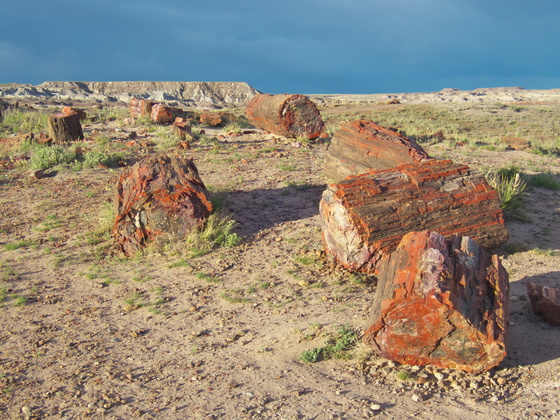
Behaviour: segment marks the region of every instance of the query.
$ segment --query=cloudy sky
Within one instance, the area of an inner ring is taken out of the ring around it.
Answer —
[[[446,88],[473,89],[481,87],[521,86],[530,89],[560,88],[560,2],[556,0],[353,0],[171,0],[162,1],[141,0],[4,0],[0,5],[0,83],[16,82],[37,84],[49,80],[98,81],[244,81],[265,93],[385,93],[437,91]]]

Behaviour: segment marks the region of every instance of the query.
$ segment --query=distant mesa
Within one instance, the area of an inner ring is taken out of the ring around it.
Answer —
[[[119,102],[128,103],[133,96],[156,101],[174,101],[181,105],[202,106],[210,105],[223,106],[244,106],[254,96],[260,92],[244,82],[143,82],[139,81],[129,82],[84,82],[52,81],[36,85],[11,83],[11,84],[0,85],[0,98],[22,100],[26,99],[39,100]]]

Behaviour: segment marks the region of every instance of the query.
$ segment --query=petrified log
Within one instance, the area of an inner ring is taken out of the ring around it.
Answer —
[[[48,126],[49,136],[53,139],[53,143],[66,143],[83,139],[84,136],[78,112],[64,113],[65,112],[52,115],[48,117]]]
[[[350,176],[365,173],[371,170],[383,170],[410,163],[424,161],[430,158],[423,148],[415,142],[394,131],[380,126],[370,121],[357,120],[343,124],[333,136],[329,147],[326,153],[323,168],[327,177],[337,182]]]
[[[315,104],[306,96],[285,94],[280,95],[258,94],[251,99],[248,104],[246,110],[246,114],[250,123],[257,127],[268,131],[272,133],[292,138],[301,137],[306,137],[310,139],[316,138],[320,135],[324,128],[324,124],[322,120],[321,115]]]
[[[157,103],[152,106],[150,116],[153,122],[157,124],[165,124],[169,123],[173,121],[174,117],[169,107],[161,103]]]
[[[182,118],[176,118],[173,127],[173,132],[180,140],[185,141],[192,141],[193,139],[192,130],[192,126]]]
[[[70,114],[74,113],[78,114],[80,121],[85,120],[87,117],[86,111],[83,109],[71,107],[64,107],[62,111],[63,113]]]
[[[471,239],[465,236],[453,236],[449,242],[436,232],[424,231],[406,234],[396,250],[380,264],[377,288],[372,308],[372,312],[364,338],[380,356],[405,364],[420,365],[430,364],[442,368],[454,368],[476,373],[486,371],[500,363],[506,355],[505,342],[509,316],[508,307],[508,276],[497,255],[489,255]]]
[[[498,198],[498,194],[488,183],[483,175],[462,164],[455,164],[448,160],[431,160],[421,163],[403,165],[396,168],[349,177],[337,184],[332,184],[324,191],[320,204],[320,213],[324,246],[327,253],[349,270],[374,273],[377,263],[382,256],[394,250],[404,235],[408,232],[427,229],[437,231],[447,237],[455,234],[468,235],[485,248],[494,248],[507,241],[508,236]]]
[[[202,124],[206,124],[210,126],[218,126],[223,123],[223,120],[221,116],[217,114],[206,112],[204,112],[200,114],[199,118],[199,122]]]
[[[556,288],[539,285],[535,283],[526,283],[527,290],[533,310],[542,316],[546,321],[552,325],[560,325],[560,288]]]
[[[151,242],[161,238],[165,234],[175,240],[181,240],[186,234],[199,227],[210,213],[212,207],[206,187],[200,178],[194,162],[190,159],[160,155],[152,155],[136,163],[128,173],[122,175],[118,181],[116,199],[116,217],[113,229],[115,239],[122,252],[127,256],[131,256]]]
[[[150,117],[152,109],[154,102],[134,97],[130,98],[129,106],[130,116],[134,118],[143,117]]]

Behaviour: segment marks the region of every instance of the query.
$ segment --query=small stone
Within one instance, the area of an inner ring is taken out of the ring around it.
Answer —
[[[434,375],[434,376],[438,381],[442,381],[445,377],[441,372],[436,372]]]
[[[381,410],[381,405],[379,404],[372,404],[370,407],[371,410],[375,412]]]
[[[21,409],[22,412],[24,416],[29,417],[31,416],[32,412],[31,408],[28,406],[23,406]]]
[[[422,385],[423,384],[427,383],[428,382],[428,378],[424,377],[421,377],[419,376],[416,381],[417,383]]]
[[[421,396],[417,394],[413,394],[411,397],[411,399],[415,402],[421,402],[423,400],[422,396]]]
[[[475,381],[471,381],[469,384],[469,388],[474,389],[475,389],[475,390],[480,388],[480,384],[479,383]]]

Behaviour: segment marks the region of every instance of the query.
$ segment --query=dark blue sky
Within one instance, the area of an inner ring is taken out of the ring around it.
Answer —
[[[211,0],[203,1],[97,0],[93,1],[45,0],[2,1],[0,8],[0,83],[16,82],[37,84],[49,80],[96,81],[154,80],[161,81],[244,81],[261,91],[269,93],[385,93],[438,91],[444,88],[474,89],[481,87],[521,86],[530,89],[560,88],[560,3],[556,0],[382,0]]]

